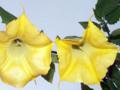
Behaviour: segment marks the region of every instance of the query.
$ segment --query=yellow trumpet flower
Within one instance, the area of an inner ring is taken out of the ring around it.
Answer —
[[[17,87],[23,87],[31,80],[41,75],[43,75],[47,74],[50,68],[51,60],[51,51],[53,44],[51,40],[42,32],[39,32],[37,28],[33,25],[30,22],[27,18],[27,17],[24,12],[18,19],[11,21],[6,27],[6,31],[1,31],[0,34],[0,77],[2,80],[4,82],[10,85]]]
[[[59,61],[59,66],[60,80],[64,81],[75,82],[83,82],[83,83],[88,85],[91,84],[96,84],[100,83],[100,82],[105,76],[107,72],[108,67],[114,63],[118,50],[118,48],[113,44],[108,42],[108,40],[103,32],[98,29],[91,21],[89,21],[87,29],[85,31],[83,38],[69,39],[64,39],[60,40],[59,38],[56,38],[57,50]]]

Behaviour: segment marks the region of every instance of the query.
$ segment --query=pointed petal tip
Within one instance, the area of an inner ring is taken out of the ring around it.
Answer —
[[[94,24],[90,19],[88,22],[88,25]]]
[[[93,28],[96,29],[94,28],[99,29],[98,26],[95,25],[93,21],[89,20],[88,23],[88,28]]]
[[[23,13],[17,18],[20,19],[28,19],[25,11],[21,12]]]

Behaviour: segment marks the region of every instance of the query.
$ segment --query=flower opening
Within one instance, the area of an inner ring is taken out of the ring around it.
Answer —
[[[28,82],[41,75],[46,75],[48,72],[50,68],[51,60],[51,51],[53,44],[51,40],[43,33],[45,32],[39,32],[37,28],[33,25],[30,22],[27,18],[24,12],[18,19],[11,21],[7,26],[7,30],[4,32],[0,32],[0,76],[2,80],[3,81],[8,84],[17,87],[21,87],[25,86]]]

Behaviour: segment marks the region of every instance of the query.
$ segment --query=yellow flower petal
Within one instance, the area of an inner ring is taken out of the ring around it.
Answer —
[[[58,50],[57,48],[57,51],[59,59],[59,65],[60,79],[63,80],[73,82],[85,82],[87,81],[88,83],[92,81],[93,82],[97,82],[95,81],[99,82],[98,81],[96,77],[96,74],[93,69],[90,61],[85,52],[84,52],[80,50],[74,49],[73,50],[72,45],[69,45],[60,40],[56,40]]]
[[[45,33],[41,32],[31,23],[30,22],[24,12],[20,17],[17,18],[19,19],[14,20],[7,25],[7,29],[6,34],[7,32],[8,36],[13,38],[17,36],[19,38],[20,38],[25,42],[31,45],[37,45],[35,46],[44,45],[42,46],[49,44],[51,42],[49,38],[45,35],[43,34]],[[42,42],[39,42],[40,41]]]
[[[74,40],[75,39],[69,40],[64,40],[66,39],[61,40],[57,38],[56,40],[57,46],[57,51],[59,59],[59,67],[60,79],[65,81],[74,82],[82,82],[86,84],[93,84],[100,83],[100,82],[105,76],[107,72],[107,68],[114,63],[118,49],[114,44],[108,42],[107,39],[102,31],[99,30],[93,23],[89,21],[89,24],[82,39],[78,39],[78,41]],[[75,43],[76,42],[78,43]]]
[[[51,51],[53,44],[51,40],[42,32],[37,31],[36,27],[33,26],[29,21],[24,13],[18,18],[19,19],[14,20],[7,25],[7,31],[3,32],[0,32],[0,77],[2,81],[10,85],[17,87],[24,87],[28,82],[41,75],[46,75],[48,72],[50,68],[51,60]]]
[[[51,49],[53,45],[54,44],[48,44],[50,45],[46,45],[45,47],[40,48],[36,48],[29,46],[28,45],[29,51],[30,52],[27,56],[28,62],[31,67],[35,67],[30,69],[32,69],[32,72],[34,72],[34,76],[42,75],[46,75],[48,72],[50,68],[51,58]]]
[[[18,18],[18,19],[11,21],[7,26],[7,34],[10,35],[15,35],[22,36],[23,34],[27,34],[29,38],[30,37],[33,37],[38,34],[39,34],[39,31],[37,31],[37,28],[31,24],[27,17],[25,13],[24,13],[19,17]]]
[[[18,20],[15,20],[11,21],[11,22],[7,24],[6,28],[6,32],[9,37],[16,37],[17,35],[19,24],[18,25]]]
[[[83,37],[85,40],[85,41],[89,43],[95,47],[102,48],[113,48],[116,46],[113,44],[108,42],[108,40],[105,35],[103,31],[102,31],[90,21],[89,22],[87,29],[86,28],[85,33]]]
[[[4,42],[4,44],[9,41],[10,37],[5,33],[6,32],[0,31],[0,41],[1,43],[0,44],[3,44]]]

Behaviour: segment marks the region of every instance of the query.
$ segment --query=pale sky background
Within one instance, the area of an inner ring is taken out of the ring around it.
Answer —
[[[12,13],[17,16],[19,16],[21,15],[23,10],[20,2],[22,2],[28,17],[29,17],[30,21],[37,27],[39,28],[39,30],[43,29],[46,34],[54,41],[55,37],[58,35],[61,37],[69,36],[71,35],[75,35],[79,36],[82,35],[83,31],[83,28],[77,23],[80,21],[86,21],[93,13],[93,9],[97,0],[20,0],[0,0],[0,6],[1,6]],[[53,84],[51,84],[45,81],[43,78],[39,77],[35,80],[37,80],[37,86],[35,85],[33,81],[29,82],[25,87],[24,90],[58,90],[58,84],[59,78],[57,68],[57,64],[56,66],[56,71]],[[62,82],[61,85],[61,90],[81,90],[80,88],[80,84],[78,83],[74,83]],[[0,90],[19,90],[19,89],[11,87],[12,86],[7,85],[0,81]],[[5,29],[5,25],[4,25],[0,23],[0,30]],[[111,26],[111,29],[117,28],[119,24],[120,26],[120,23],[118,23],[114,26],[115,27]],[[95,88],[95,90],[100,90],[100,87],[96,85],[95,86],[91,86]],[[95,20],[94,18],[91,20]],[[55,47],[54,48],[55,50]]]

